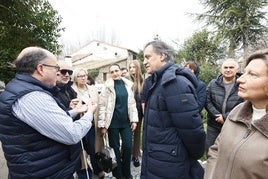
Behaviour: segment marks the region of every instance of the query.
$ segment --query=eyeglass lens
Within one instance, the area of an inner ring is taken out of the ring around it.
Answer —
[[[60,73],[64,75],[66,75],[67,71],[69,75],[72,75],[73,73],[73,71],[71,70],[62,69],[61,71],[60,69]]]

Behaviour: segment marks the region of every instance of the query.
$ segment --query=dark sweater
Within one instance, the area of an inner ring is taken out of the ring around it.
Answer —
[[[70,104],[71,100],[77,98],[77,94],[72,87],[71,88],[72,83],[70,80],[68,83],[63,85],[64,84],[61,84],[57,83],[57,87],[61,88],[60,89],[60,90],[56,95],[56,96],[64,106],[68,109],[69,109]]]
[[[114,82],[114,86],[116,94],[116,98],[115,107],[111,124],[109,128],[122,128],[126,127],[130,125],[130,122],[128,118],[128,95],[124,82],[121,80],[115,80]]]

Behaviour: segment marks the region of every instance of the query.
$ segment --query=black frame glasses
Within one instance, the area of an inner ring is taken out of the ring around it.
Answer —
[[[70,76],[71,74],[72,76],[73,72],[74,71],[66,69],[63,69],[59,70],[62,75],[66,75],[67,71]]]
[[[60,66],[59,65],[53,66],[55,65],[42,64],[44,66],[51,67],[55,68],[57,72],[60,71]]]

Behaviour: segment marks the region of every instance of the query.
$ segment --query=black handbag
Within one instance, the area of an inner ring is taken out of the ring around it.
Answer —
[[[113,169],[117,167],[117,163],[115,153],[113,148],[109,146],[109,142],[107,137],[103,137],[104,145],[101,151],[102,152],[97,152],[95,155],[95,159],[98,165],[101,169],[107,173],[110,173]],[[107,135],[108,134],[104,135],[107,136]]]

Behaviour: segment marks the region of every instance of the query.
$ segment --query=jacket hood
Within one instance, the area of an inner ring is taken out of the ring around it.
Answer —
[[[194,86],[196,88],[198,84],[197,81],[197,77],[190,71],[184,67],[178,65],[173,63],[169,63],[167,64],[163,66],[165,67],[161,68],[164,73],[164,69],[166,69],[164,74],[163,75],[162,85],[176,78],[176,75],[181,75],[188,79]]]

